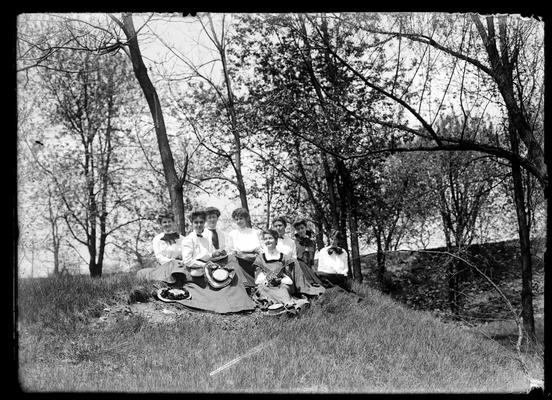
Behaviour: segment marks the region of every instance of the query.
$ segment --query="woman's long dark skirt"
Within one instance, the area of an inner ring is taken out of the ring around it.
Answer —
[[[322,283],[313,270],[305,263],[301,260],[296,260],[294,263],[294,267],[292,273],[293,276],[291,277],[294,283],[296,293],[303,294],[310,296],[315,296],[320,295],[326,291]]]

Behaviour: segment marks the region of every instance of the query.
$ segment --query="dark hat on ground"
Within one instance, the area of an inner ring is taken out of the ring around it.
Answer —
[[[217,263],[215,262],[223,261],[227,260],[228,256],[229,255],[225,253],[215,257],[213,257],[209,260],[211,261]]]
[[[158,289],[157,294],[158,299],[165,302],[172,302],[180,300],[186,300],[192,298],[188,291],[184,288],[172,288],[166,287]]]

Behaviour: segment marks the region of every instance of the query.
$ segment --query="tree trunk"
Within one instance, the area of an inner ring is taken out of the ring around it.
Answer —
[[[515,94],[513,72],[518,65],[517,60],[517,54],[520,50],[517,43],[510,53],[510,59],[508,59],[508,53],[502,48],[502,57],[497,48],[496,41],[496,36],[494,28],[494,17],[491,16],[487,17],[487,22],[488,30],[485,29],[478,15],[473,14],[472,19],[478,31],[486,50],[491,68],[491,76],[496,83],[508,112],[510,127],[516,129],[511,131],[511,135],[515,135],[517,141],[522,140],[527,148],[528,157],[538,172],[537,177],[545,189],[548,185],[548,181],[547,166],[545,161],[544,152],[540,142],[535,136],[526,112],[524,111],[523,104],[520,105]],[[509,42],[517,42],[517,40],[507,37],[508,34],[507,23],[505,19],[499,19],[499,39],[502,47]]]
[[[54,275],[56,275],[56,276],[60,274],[60,270],[59,266],[60,262],[59,261],[59,241],[55,240],[53,242],[54,268]]]
[[[131,13],[123,13],[122,18],[122,24],[117,20],[126,35],[134,72],[147,101],[153,120],[165,178],[169,192],[172,207],[175,217],[175,221],[181,234],[185,234],[185,220],[182,188],[185,177],[179,178],[176,171],[173,155],[168,140],[163,114],[157,92],[149,77],[147,69],[143,61]]]
[[[354,191],[354,187],[351,179],[350,172],[342,160],[336,160],[336,165],[342,178],[343,187],[347,205],[347,212],[351,243],[351,256],[352,276],[356,282],[362,283],[363,278],[361,269],[358,236],[358,229],[356,207],[356,199]]]
[[[458,289],[457,268],[458,268],[456,259],[454,259],[449,262],[447,270],[448,278],[448,303],[450,311],[454,316],[458,315]]]
[[[52,205],[52,193],[50,188],[48,188],[48,205],[49,217],[48,219],[50,223],[51,228],[52,242],[52,247],[54,259],[54,268],[53,272],[56,276],[60,274],[59,263],[59,253],[60,241],[58,237],[57,222],[57,218],[54,214],[54,211]]]
[[[547,214],[546,221],[546,246],[544,256],[544,265],[552,266],[552,204],[549,191],[546,186],[544,189],[544,197],[546,201],[546,210]],[[552,170],[552,163],[550,160],[550,153],[552,145],[552,139],[549,134],[544,136],[545,146],[545,157],[547,168],[547,174],[549,177]],[[544,279],[544,293],[551,293],[551,283],[552,279]],[[549,367],[545,373],[545,380],[551,382],[550,378],[551,376]]]
[[[34,242],[32,242],[31,251],[31,277],[34,277],[34,266],[35,250],[35,246]]]
[[[175,216],[175,221],[179,230],[179,234],[186,235],[186,231],[185,208],[183,198],[183,187],[182,182],[178,181],[169,185],[169,193],[171,201],[173,212]]]
[[[518,231],[520,243],[521,272],[522,280],[522,286],[521,297],[523,326],[529,342],[534,343],[535,339],[534,314],[532,300],[532,271],[530,241],[530,235],[525,208],[524,192],[521,167],[519,163],[513,162],[511,163],[514,191],[514,197],[518,226]],[[513,126],[510,126],[510,138],[513,152],[519,155],[519,143]]]
[[[96,262],[96,244],[95,242],[96,238],[94,237],[90,237],[89,240],[88,250],[90,258],[89,259],[89,268],[90,276],[93,278],[102,276],[101,275],[101,268],[102,267],[98,268],[98,264]]]
[[[92,278],[97,278],[101,277],[102,273],[102,270],[101,265],[97,264],[94,260],[90,259],[89,263],[89,267],[90,275]]]
[[[237,188],[239,193],[242,207],[248,210],[247,192],[242,172],[241,145],[241,137],[238,122],[232,87],[225,50],[224,37],[224,33],[219,40],[216,34],[213,22],[210,13],[206,16],[208,17],[212,33],[211,39],[216,48],[219,53],[226,90],[227,96],[227,103],[225,107],[230,116],[231,128],[236,148],[234,159],[232,165],[235,171],[237,184]]]
[[[324,171],[324,175],[326,183],[328,190],[328,195],[332,229],[339,230],[340,225],[336,194],[335,193],[335,176],[330,169],[329,163],[326,154],[321,149],[320,154]]]
[[[236,177],[238,185],[237,186],[238,191],[240,196],[241,206],[249,211],[247,197],[247,193],[245,185],[241,171],[236,171]]]
[[[301,155],[300,146],[299,142],[296,138],[294,141],[294,145],[296,157],[296,163],[302,178],[302,185],[305,190],[310,201],[314,208],[317,217],[315,219],[319,220],[323,226],[329,230],[330,228],[328,221],[324,213],[324,211],[319,201],[315,197],[311,186],[302,162]],[[323,229],[319,229],[319,234],[323,233]],[[323,243],[323,238],[322,241],[317,244]],[[323,246],[318,248],[325,247]]]
[[[323,223],[322,218],[317,212],[314,219],[317,228],[316,239],[317,248],[320,249],[324,247],[324,235],[323,237],[324,231],[324,227]]]
[[[376,256],[377,264],[377,268],[376,272],[378,283],[381,291],[385,291],[385,284],[384,280],[386,269],[386,255],[383,249],[382,236],[381,232],[377,229],[373,227],[374,233],[374,237],[376,238],[377,250]]]
[[[103,269],[103,264],[105,253],[105,248],[107,236],[104,231],[103,231],[100,236],[100,240],[98,252],[97,267],[99,270],[100,277],[101,276]]]

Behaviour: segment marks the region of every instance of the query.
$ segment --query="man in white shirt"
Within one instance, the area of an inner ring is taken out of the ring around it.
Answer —
[[[184,238],[182,242],[182,261],[189,271],[191,276],[202,276],[204,273],[203,268],[205,264],[211,257],[214,251],[212,244],[207,238],[202,235],[204,229],[206,216],[204,211],[193,211],[190,215],[190,220],[192,224],[193,231]]]
[[[286,235],[285,236],[285,231],[287,226],[287,222],[284,217],[281,216],[273,220],[272,225],[273,229],[278,233],[278,241],[276,247],[277,250],[281,252],[285,255],[291,258],[297,258],[296,246],[295,241]]]
[[[220,216],[220,211],[215,207],[208,207],[204,210],[206,219],[205,224],[206,228],[203,232],[203,236],[212,244],[214,250],[213,257],[223,254],[223,252],[227,251],[228,243],[227,237],[225,233],[216,227],[218,220]]]

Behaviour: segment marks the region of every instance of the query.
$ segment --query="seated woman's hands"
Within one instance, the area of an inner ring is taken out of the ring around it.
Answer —
[[[281,278],[275,277],[273,277],[268,280],[269,287],[270,286],[279,286],[281,282]]]

